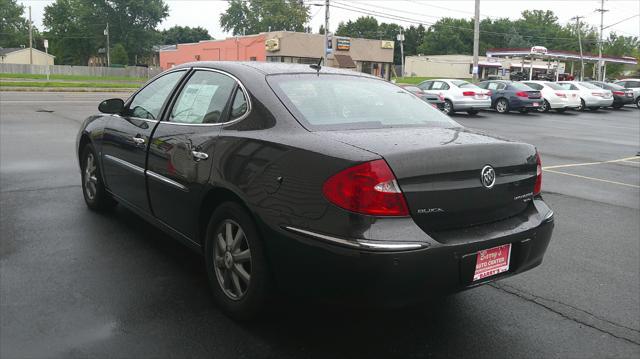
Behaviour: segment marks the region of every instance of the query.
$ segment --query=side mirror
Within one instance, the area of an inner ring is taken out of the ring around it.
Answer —
[[[98,110],[103,113],[110,114],[117,114],[121,113],[124,108],[124,102],[122,99],[118,98],[112,98],[114,99],[109,99],[104,101],[99,104]]]

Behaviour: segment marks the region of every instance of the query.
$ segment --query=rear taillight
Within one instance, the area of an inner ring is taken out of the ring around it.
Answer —
[[[473,91],[464,91],[463,94],[463,96],[475,96],[476,93]]]
[[[518,97],[527,97],[528,99],[528,95],[527,93],[523,91],[520,91],[515,94]]]
[[[541,160],[540,156],[538,152],[536,152],[537,167],[536,172],[536,181],[534,187],[534,192],[533,190],[534,195],[537,195],[541,193],[542,183],[542,171]]]
[[[592,92],[592,95],[595,96],[602,97],[603,95],[603,93],[597,92]]]
[[[492,96],[492,91],[487,91],[485,94],[488,96]]]
[[[626,93],[623,91],[613,91],[613,94],[616,95],[622,96]]]
[[[395,177],[385,160],[380,159],[357,165],[346,169],[330,177],[323,185],[323,194],[330,202],[341,208],[357,213],[376,216],[408,216],[409,212],[405,199],[399,187]]]
[[[438,97],[440,101],[445,101],[445,99],[443,95],[442,94],[438,94]]]
[[[566,94],[562,93],[556,93],[554,94],[558,97],[565,98],[567,97]]]

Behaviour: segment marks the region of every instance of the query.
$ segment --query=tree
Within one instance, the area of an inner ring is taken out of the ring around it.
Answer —
[[[344,22],[340,22],[337,29],[335,33],[338,36],[354,37],[359,38],[378,39],[380,34],[379,33],[379,25],[377,19],[371,16],[362,16],[353,21],[350,20],[345,23]]]
[[[86,64],[89,57],[98,54],[98,49],[106,47],[106,38],[103,33],[108,22],[111,43],[121,43],[128,51],[130,59],[136,59],[150,54],[153,45],[160,41],[160,35],[155,28],[162,20],[168,16],[168,8],[163,0],[58,0],[45,7],[45,11],[43,23],[47,29],[51,44],[51,51],[62,64]]]
[[[19,47],[22,45],[26,47],[28,46],[28,31],[29,27],[28,20],[22,17],[24,10],[24,5],[17,4],[16,0],[0,0],[0,47]]]
[[[111,60],[110,58],[112,64],[128,64],[129,62],[129,58],[126,50],[124,46],[120,43],[119,43],[112,47],[110,54],[111,58]]]
[[[240,0],[230,0],[229,5],[225,13],[220,16],[220,24],[224,31],[233,31],[233,35],[246,34],[256,34],[261,32],[286,30],[302,32],[305,31],[305,24],[309,19],[309,8],[297,0],[255,0],[248,2]]]
[[[161,32],[163,44],[194,43],[198,42],[202,40],[208,40],[212,39],[207,29],[200,27],[194,27],[184,26],[186,27],[179,26],[175,26]]]

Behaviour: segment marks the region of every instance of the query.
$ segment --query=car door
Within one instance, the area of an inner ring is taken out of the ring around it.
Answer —
[[[183,70],[177,70],[160,76],[148,84],[129,99],[122,114],[112,116],[105,126],[101,158],[102,158],[105,181],[110,191],[120,200],[144,212],[149,212],[149,203],[146,190],[145,169],[149,139],[169,99],[171,94],[187,71]]]
[[[246,91],[233,76],[211,69],[195,69],[184,82],[153,134],[150,145],[147,169],[149,196],[153,213],[155,217],[190,239],[195,240],[197,235],[200,208],[200,204],[209,179],[217,140],[221,124],[241,118],[248,110]]]

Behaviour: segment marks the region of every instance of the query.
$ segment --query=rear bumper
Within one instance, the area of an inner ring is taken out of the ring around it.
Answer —
[[[580,100],[581,99],[576,97],[575,99],[565,99],[559,98],[547,100],[549,102],[551,110],[552,109],[573,108],[578,108],[581,104]]]
[[[512,97],[510,101],[510,108],[514,110],[520,109],[522,108],[535,109],[539,108],[543,101],[545,101],[541,98],[537,99],[525,99],[516,97]]]
[[[614,96],[613,104],[620,104],[624,105],[625,104],[630,104],[634,103],[634,99],[633,97],[621,96]]]
[[[613,102],[613,98],[605,99],[604,99],[600,97],[585,97],[584,99],[586,107],[606,107],[611,106]]]
[[[540,264],[550,241],[554,225],[553,212],[539,199],[535,199],[534,211],[516,216],[519,224],[513,228],[513,221],[497,232],[489,227],[496,228],[495,223],[477,231],[467,229],[442,235],[438,242],[430,237],[422,242],[422,246],[415,249],[355,248],[324,241],[312,235],[288,230],[271,239],[277,241],[278,250],[270,250],[270,260],[279,287],[288,293],[326,299],[339,300],[353,299],[376,304],[399,305],[420,301],[434,295],[461,291],[526,271]],[[502,245],[512,243],[511,261],[509,271],[480,281],[473,281],[477,251]]]
[[[457,100],[452,102],[455,111],[478,110],[486,110],[490,109],[491,105],[491,97],[483,100]]]

